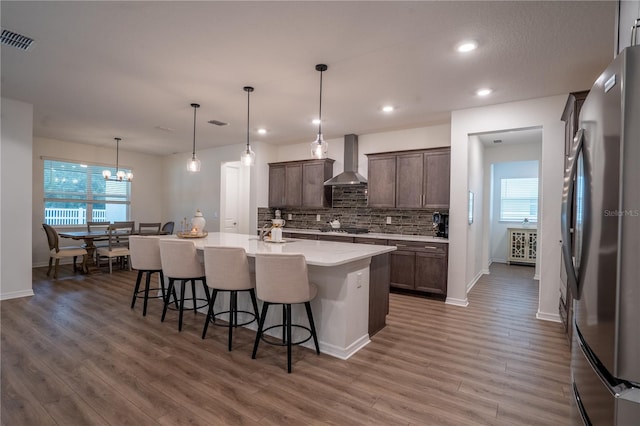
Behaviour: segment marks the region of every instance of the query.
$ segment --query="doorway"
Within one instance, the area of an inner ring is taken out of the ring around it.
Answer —
[[[221,165],[220,211],[220,222],[219,226],[221,232],[238,233],[249,233],[249,167],[243,167],[239,161],[235,162],[226,162]]]

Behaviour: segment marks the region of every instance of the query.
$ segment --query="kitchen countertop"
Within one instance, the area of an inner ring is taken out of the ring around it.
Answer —
[[[304,255],[308,265],[321,266],[338,266],[369,258],[396,250],[394,246],[381,246],[362,244],[347,244],[327,241],[296,239],[285,239],[283,243],[275,243],[259,241],[257,237],[252,235],[229,233],[209,233],[207,237],[187,240],[194,242],[198,250],[202,250],[207,246],[220,246],[243,247],[249,257],[255,257],[255,253],[300,253]]]
[[[335,232],[331,231],[327,232],[323,232],[318,230],[308,229],[303,229],[287,228],[282,228],[283,232],[317,235],[332,235],[349,237],[368,238],[379,239],[394,240],[411,241],[428,242],[449,243],[448,239],[440,237],[427,236],[394,234],[382,233],[367,233],[357,234],[341,232]]]

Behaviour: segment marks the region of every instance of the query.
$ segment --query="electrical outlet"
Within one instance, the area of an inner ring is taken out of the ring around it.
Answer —
[[[287,220],[292,220],[292,214],[288,214],[287,216]]]
[[[386,224],[392,224],[392,220],[390,216],[386,217]]]
[[[321,221],[321,216],[322,215],[318,214],[316,216],[316,221],[319,221],[317,222]]]

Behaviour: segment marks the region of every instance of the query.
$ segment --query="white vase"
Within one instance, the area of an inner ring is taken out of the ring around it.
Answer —
[[[206,220],[203,216],[202,212],[198,209],[195,214],[191,222],[191,231],[196,233],[199,234],[203,232],[206,224]]]

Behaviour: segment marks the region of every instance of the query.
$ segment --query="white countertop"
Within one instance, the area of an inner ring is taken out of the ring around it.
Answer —
[[[436,242],[448,244],[449,240],[445,238],[440,237],[413,235],[390,234],[386,233],[372,233],[354,234],[342,232],[323,232],[318,230],[308,229],[303,229],[287,228],[282,228],[283,232],[319,235],[332,235],[349,237],[366,238],[392,240],[428,242]]]
[[[275,243],[259,241],[257,236],[252,235],[228,233],[209,233],[207,237],[187,240],[195,243],[197,249],[202,250],[207,246],[218,246],[243,247],[249,257],[254,257],[256,253],[300,253],[304,255],[308,265],[323,266],[337,266],[397,250],[392,246],[357,244],[349,244],[326,241],[295,239],[287,239],[282,243]]]

